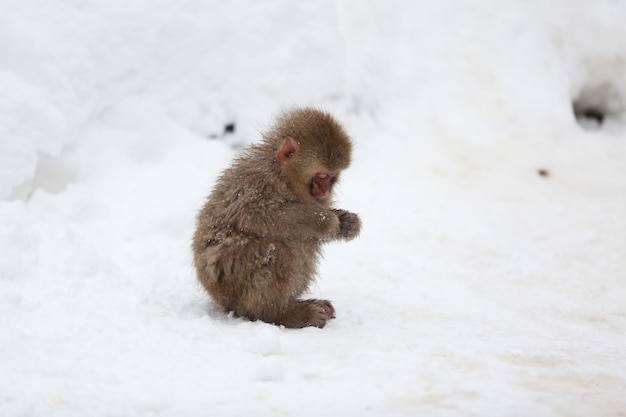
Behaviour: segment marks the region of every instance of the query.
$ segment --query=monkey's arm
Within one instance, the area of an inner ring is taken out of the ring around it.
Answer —
[[[346,238],[338,212],[324,207],[314,206],[303,204],[288,204],[274,210],[267,209],[262,212],[252,213],[244,219],[241,225],[243,229],[258,235],[285,238],[291,238],[295,236],[326,240]]]
[[[361,223],[357,214],[341,209],[330,209],[321,207],[317,207],[313,209],[311,205],[301,204],[295,204],[288,206],[279,212],[281,217],[274,225],[280,226],[273,230],[274,236],[293,236],[294,230],[297,230],[299,235],[326,240],[344,239],[349,241],[357,237],[360,232]]]

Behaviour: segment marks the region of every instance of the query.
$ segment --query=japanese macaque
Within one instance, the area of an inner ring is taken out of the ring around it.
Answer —
[[[233,312],[237,316],[295,328],[310,326],[324,327],[328,320],[335,317],[335,309],[329,300],[300,299],[315,277],[322,243],[338,239],[351,240],[358,236],[360,229],[360,218],[355,214],[344,210],[332,208],[332,193],[341,172],[350,164],[352,144],[341,125],[330,114],[311,108],[300,108],[283,113],[259,143],[251,146],[226,169],[218,180],[205,205],[199,213],[192,247],[198,279],[207,291],[215,304],[225,312]]]

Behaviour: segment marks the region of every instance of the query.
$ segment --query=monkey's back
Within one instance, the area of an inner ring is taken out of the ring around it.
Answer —
[[[263,166],[258,166],[257,158],[248,160],[244,157],[238,159],[218,180],[206,203],[199,213],[192,247],[198,279],[218,306],[225,311],[233,311],[238,315],[255,319],[279,314],[289,303],[305,292],[314,278],[322,243],[315,239],[297,236],[297,229],[288,237],[277,235],[272,232],[272,225],[289,223],[290,219],[283,217],[284,207],[290,203],[286,190],[279,177]],[[273,299],[274,303],[266,303],[266,299]]]

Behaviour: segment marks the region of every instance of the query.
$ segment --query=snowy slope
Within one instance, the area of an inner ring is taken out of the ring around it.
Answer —
[[[409,416],[617,416],[626,414],[626,27],[626,5],[616,1],[308,1],[114,1],[4,0],[0,20],[0,416]],[[189,248],[196,213],[213,182],[241,146],[256,140],[281,108],[295,104],[320,106],[344,122],[356,145],[353,165],[345,174],[337,198],[341,206],[361,214],[365,229],[357,241],[328,245],[312,296],[332,299],[339,315],[324,329],[289,330],[219,314],[194,279]],[[589,116],[577,121],[573,107]]]

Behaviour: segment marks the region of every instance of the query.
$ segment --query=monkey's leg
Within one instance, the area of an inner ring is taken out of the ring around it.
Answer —
[[[281,325],[290,328],[301,328],[311,326],[323,328],[328,320],[335,317],[335,311],[330,301],[317,299],[299,300],[293,297],[293,287],[283,280],[277,279],[261,270],[255,277],[255,284],[246,291],[237,301],[234,310],[236,315],[246,317],[252,320],[260,320],[270,323]]]
[[[302,271],[307,269],[307,260],[297,251],[280,241],[269,239],[255,239],[247,242],[244,248],[230,252],[222,257],[224,273],[224,292],[231,295],[225,308],[234,311],[236,315],[294,328],[311,326],[324,327],[327,320],[334,317],[334,309],[331,303],[325,300],[298,300],[299,296],[306,291],[311,280],[310,274]],[[310,252],[308,247],[304,252]]]

